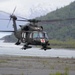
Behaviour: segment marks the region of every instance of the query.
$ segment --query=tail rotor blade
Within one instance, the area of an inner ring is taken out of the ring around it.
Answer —
[[[4,11],[0,11],[1,12],[5,13],[6,14],[10,15],[10,13]]]
[[[8,28],[9,25],[12,17],[11,16],[13,16],[14,13],[16,9],[16,7],[15,7],[12,14],[10,16],[10,19],[7,25]]]
[[[10,17],[9,23],[8,21],[7,27],[7,29],[10,23],[11,19]]]
[[[15,7],[12,14],[13,15],[16,9],[16,7]]]

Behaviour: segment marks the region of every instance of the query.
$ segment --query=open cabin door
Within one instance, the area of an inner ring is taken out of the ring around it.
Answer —
[[[26,33],[24,32],[23,31],[21,37],[22,35],[22,42],[24,42],[25,44],[26,38]]]

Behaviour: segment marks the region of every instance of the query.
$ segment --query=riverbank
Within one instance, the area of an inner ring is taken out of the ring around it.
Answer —
[[[49,40],[51,47],[52,48],[62,48],[71,49],[75,49],[75,39],[68,39],[63,41],[59,40],[54,40],[56,39],[52,40]]]
[[[0,55],[11,55],[15,56],[13,55],[22,56],[32,56],[45,57],[54,57],[67,58],[75,58],[75,49],[66,49],[58,48],[60,49],[56,48],[49,49],[45,51],[43,49],[34,47],[29,49],[24,50],[20,49],[22,48],[22,45],[20,45],[18,46],[13,43],[0,43]]]
[[[0,75],[55,75],[56,73],[60,73],[60,75],[65,75],[66,72],[67,74],[68,75],[75,75],[75,59],[73,58],[59,58],[45,57],[37,57],[23,56],[10,56],[0,55]]]
[[[71,49],[75,49],[75,39],[70,39],[62,41],[60,40],[52,39],[54,40],[49,40],[50,46],[52,48],[62,48]],[[0,40],[0,43],[10,43],[8,44],[13,43],[15,44],[16,40],[15,42],[4,42],[4,40]],[[37,48],[39,47],[41,46],[37,46]],[[36,46],[36,45],[35,44],[35,46]]]

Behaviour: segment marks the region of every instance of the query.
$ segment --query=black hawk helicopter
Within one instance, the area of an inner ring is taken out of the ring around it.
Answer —
[[[21,42],[24,43],[24,45],[22,49],[27,49],[27,48],[31,48],[31,46],[28,45],[41,45],[43,50],[44,49],[45,51],[46,49],[51,49],[51,47],[49,47],[50,44],[49,44],[49,39],[45,31],[44,31],[42,26],[39,26],[37,25],[38,22],[41,22],[41,20],[36,20],[36,19],[26,19],[26,18],[20,17],[20,18],[22,18],[22,20],[18,20],[16,15],[16,16],[13,14],[15,10],[13,11],[12,15],[10,15],[10,19],[0,19],[0,20],[9,20],[10,23],[10,20],[12,20],[13,24],[14,31],[0,31],[0,32],[14,32],[15,37],[19,40],[15,43],[16,45],[20,45],[21,44]],[[17,24],[16,24],[16,21],[25,21],[25,22],[29,22],[29,24],[28,25],[25,25],[23,26],[23,25],[19,25],[20,26],[20,29],[17,29]],[[9,13],[3,11],[0,11],[1,12],[9,14]],[[18,16],[19,17],[19,16]],[[23,20],[24,19],[24,20]]]
[[[31,48],[32,47],[28,45],[41,45],[42,47],[42,49],[47,50],[47,49],[51,49],[49,41],[49,39],[46,32],[44,31],[42,26],[38,26],[38,24],[36,23],[41,22],[55,22],[67,20],[75,20],[75,18],[60,19],[44,20],[40,20],[32,19],[28,19],[18,16],[18,17],[23,19],[19,20],[18,20],[17,16],[14,15],[14,14],[15,8],[12,14],[10,14],[9,13],[2,11],[0,11],[1,12],[9,14],[10,16],[10,19],[0,19],[3,20],[9,20],[9,23],[11,19],[13,23],[13,25],[14,31],[0,31],[1,32],[14,32],[15,37],[19,40],[14,44],[19,45],[20,45],[21,42],[25,44],[24,45],[22,49],[23,49]],[[19,25],[20,27],[20,29],[17,29],[17,26],[16,21],[20,21],[29,22],[29,24],[28,25],[24,25],[23,27],[23,25]]]

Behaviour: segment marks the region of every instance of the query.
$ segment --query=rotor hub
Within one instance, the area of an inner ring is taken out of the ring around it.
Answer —
[[[14,18],[12,19],[17,20],[17,17],[14,15],[10,15],[10,18]]]

